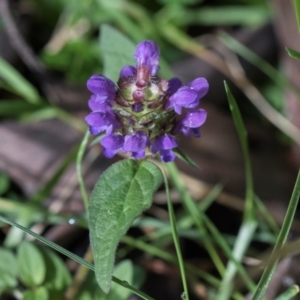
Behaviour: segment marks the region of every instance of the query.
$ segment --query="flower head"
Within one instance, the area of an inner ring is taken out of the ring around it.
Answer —
[[[162,79],[158,76],[160,51],[156,43],[152,41],[144,41],[138,44],[134,55],[136,66],[127,65],[121,69],[117,86],[109,79],[102,75],[95,74],[87,81],[87,87],[93,94],[88,103],[91,113],[85,118],[91,133],[95,135],[106,132],[100,143],[103,148],[104,155],[109,158],[113,157],[118,151],[129,152],[133,158],[140,159],[158,153],[164,162],[169,162],[174,160],[176,156],[174,150],[178,146],[177,135],[182,134],[189,137],[192,133],[196,138],[200,136],[199,129],[205,122],[207,115],[205,110],[198,108],[201,98],[208,92],[208,84],[205,78],[197,78],[184,86],[179,78],[173,78],[168,81]]]

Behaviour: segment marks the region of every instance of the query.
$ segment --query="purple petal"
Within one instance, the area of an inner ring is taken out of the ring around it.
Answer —
[[[145,150],[141,150],[143,151],[133,152],[132,153],[132,157],[136,159],[140,159],[144,158],[145,154]]]
[[[151,149],[152,153],[156,153],[157,151],[164,150],[169,150],[178,146],[178,143],[176,139],[172,136],[166,134],[162,136],[161,136],[156,139],[152,145]]]
[[[104,148],[103,147],[103,151],[102,151],[105,157],[110,158],[114,157],[115,155],[118,151],[119,150],[111,150]]]
[[[199,109],[191,112],[188,112],[182,121],[183,126],[190,128],[197,128],[204,124],[204,123],[206,120],[207,116],[207,112],[203,109]]]
[[[89,126],[89,132],[93,135],[97,135],[104,131],[105,131],[105,127],[101,126],[99,127]]]
[[[209,87],[209,85],[206,79],[204,78],[196,78],[196,79],[189,83],[188,86],[196,91],[197,91],[199,99],[200,98],[201,98],[207,94]]]
[[[122,68],[120,72],[120,77],[132,77],[136,76],[136,68],[132,66],[126,66]]]
[[[88,125],[97,127],[105,125],[108,125],[108,123],[105,117],[105,114],[97,112],[93,112],[89,114],[85,119],[88,124]]]
[[[193,108],[197,106],[199,103],[199,98],[197,92],[189,87],[185,86],[179,88],[169,99],[166,105],[166,109],[173,108],[177,114],[181,114],[181,111],[183,107],[189,108]]]
[[[90,129],[91,134],[96,135],[106,130],[106,134],[108,135],[115,129],[120,127],[120,123],[116,120],[115,116],[109,112],[91,112],[85,119],[89,126],[89,131]]]
[[[96,74],[91,76],[87,82],[87,87],[93,94],[97,95],[97,97],[94,101],[101,102],[106,101],[110,101],[114,99],[116,91],[115,84],[109,79],[102,75]]]
[[[170,96],[174,94],[182,85],[182,83],[180,79],[176,77],[173,78],[168,81],[169,85],[168,88],[168,92]]]
[[[174,161],[174,160],[176,157],[175,153],[171,150],[160,150],[160,155],[161,159],[165,162],[170,162]]]
[[[91,110],[95,112],[100,112],[111,111],[111,106],[106,102],[100,102],[96,101],[96,97],[97,96],[93,95],[88,102],[88,105]]]
[[[122,148],[122,147],[124,143],[124,139],[123,135],[119,134],[113,134],[108,136],[107,136],[103,138],[100,142],[100,143],[105,149],[109,150],[113,150],[117,151]]]
[[[170,97],[170,101],[176,103],[176,104],[181,106],[184,107],[189,104],[193,102],[197,99],[198,95],[196,91],[188,87],[184,86],[185,87],[182,87],[174,94]]]
[[[145,147],[147,146],[148,140],[146,133],[142,132],[137,132],[137,133],[130,135],[126,135],[124,144],[123,149],[125,152],[129,151],[133,152],[137,152],[144,151]]]
[[[149,67],[152,76],[155,76],[159,68],[158,64],[159,64],[160,53],[159,49],[157,45],[154,41],[148,40],[140,42],[137,46],[134,56],[134,57],[137,61],[137,65],[139,66],[141,65],[145,65]]]

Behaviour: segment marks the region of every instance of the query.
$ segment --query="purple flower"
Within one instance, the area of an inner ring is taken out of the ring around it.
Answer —
[[[186,136],[190,136],[191,131],[195,136],[196,137],[200,137],[199,128],[199,127],[205,123],[207,116],[207,112],[203,109],[197,109],[199,110],[189,111],[182,120],[177,123],[174,130],[174,134],[179,134],[177,133],[181,132]]]
[[[107,102],[111,101],[115,98],[116,92],[116,88],[114,82],[102,75],[96,74],[91,76],[87,82],[87,87],[96,97],[95,101],[98,102]]]
[[[90,133],[93,135],[96,135],[106,130],[106,135],[107,135],[111,134],[113,130],[120,127],[120,124],[116,119],[113,113],[107,112],[91,112],[85,119],[89,126]]]
[[[137,159],[142,159],[145,155],[145,149],[148,144],[149,146],[149,143],[147,135],[145,132],[136,132],[136,133],[129,135],[125,135],[125,140],[123,148],[124,152],[130,151],[133,157]]]
[[[196,91],[187,86],[182,86],[184,87],[179,88],[169,99],[166,106],[167,109],[173,108],[174,110],[177,114],[181,114],[182,113],[182,109],[183,107],[190,108],[195,107],[199,104],[198,95]]]
[[[120,134],[116,133],[114,133],[103,138],[100,142],[100,143],[103,147],[103,154],[108,158],[112,158],[118,151],[122,149],[124,142],[124,136]]]
[[[184,86],[180,79],[175,77],[168,80],[163,79],[158,76],[160,52],[158,46],[154,41],[147,40],[139,43],[136,48],[134,55],[136,66],[126,65],[121,69],[117,85],[103,75],[95,74],[87,81],[87,87],[93,93],[88,103],[91,112],[85,119],[89,127],[91,134],[96,135],[104,132],[105,136],[100,142],[103,148],[104,155],[109,158],[113,157],[118,151],[129,152],[134,159],[142,159],[148,156],[151,152],[154,154],[158,153],[164,162],[172,162],[175,158],[174,150],[178,145],[176,138],[177,134],[200,136],[199,129],[206,120],[207,115],[206,111],[198,107],[201,98],[207,93],[209,85],[205,78],[197,78]]]
[[[179,78],[175,77],[171,79],[168,82],[169,86],[168,87],[168,93],[170,96],[174,94],[182,85],[182,81]]]
[[[154,77],[159,69],[159,63],[160,53],[159,49],[157,45],[154,41],[148,40],[141,42],[137,45],[136,50],[136,51],[133,57],[137,60],[137,66],[146,65],[150,70],[151,75]]]
[[[195,108],[199,105],[200,99],[201,98],[207,93],[208,89],[208,83],[206,79],[204,78],[198,78],[193,81],[185,86],[180,87],[174,94],[172,94],[167,103],[166,106],[167,109],[173,108],[177,114],[181,114],[182,112],[182,108]]]
[[[196,79],[186,85],[188,86],[196,91],[197,91],[199,99],[200,99],[206,95],[208,91],[209,87],[209,85],[206,79],[204,78],[196,78]]]
[[[155,153],[159,151],[161,159],[165,162],[170,162],[174,160],[176,156],[172,149],[177,147],[178,145],[178,143],[176,139],[172,136],[166,134],[162,136],[161,136],[156,139],[152,145],[151,149],[152,153]]]
[[[93,95],[92,95],[88,103],[89,108],[94,112],[104,112],[108,111],[112,112],[111,107],[107,102],[98,102],[96,101],[97,96]]]
[[[121,69],[120,73],[120,77],[132,77],[136,76],[136,68],[132,66],[125,66]]]

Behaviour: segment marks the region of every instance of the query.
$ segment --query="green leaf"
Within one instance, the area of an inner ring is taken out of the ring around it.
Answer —
[[[131,286],[133,281],[133,276],[134,270],[132,262],[129,260],[124,260],[117,264],[114,271],[114,275],[122,280],[126,280]],[[119,300],[128,299],[128,298],[132,293],[131,291],[115,283],[113,283],[112,286],[110,293],[107,296],[107,300]]]
[[[9,64],[3,59],[0,56],[0,78],[11,87],[12,87],[15,93],[23,97],[29,102],[33,103],[37,103],[41,102],[40,97],[36,89],[17,71]]]
[[[71,282],[71,276],[63,261],[52,251],[43,247],[39,247],[44,259],[46,268],[46,272],[45,276],[44,285],[47,289],[49,294],[49,300],[62,299],[65,291],[66,287],[68,287]]]
[[[44,287],[39,287],[37,288],[32,290],[28,290],[24,292],[22,300],[48,300],[48,292],[46,288]]]
[[[18,270],[16,260],[14,254],[10,251],[6,249],[2,248],[0,248],[0,263],[1,261],[0,265],[0,293],[1,295],[1,290],[4,290],[8,288],[12,288],[16,286],[17,286],[17,276]]]
[[[285,48],[288,53],[289,56],[295,59],[300,60],[300,52],[297,51],[288,47]]]
[[[102,174],[97,182],[90,198],[89,207],[89,223],[91,244],[94,256],[96,278],[100,286],[105,293],[108,293],[110,289],[114,264],[115,251],[120,239],[126,232],[136,217],[138,217],[142,212],[150,207],[152,200],[152,195],[162,182],[162,175],[160,169],[155,165],[147,161],[138,162],[134,160],[123,160],[113,165]]]
[[[101,31],[100,44],[103,55],[104,69],[103,74],[112,80],[116,82],[118,79],[120,70],[126,65],[130,65],[135,64],[133,59],[133,55],[135,51],[135,44],[122,34],[109,25],[101,25]]]
[[[17,256],[17,260],[19,268],[20,278],[23,284],[29,287],[34,287],[39,285],[44,282],[46,271],[45,262],[41,253],[37,246],[32,243],[27,241],[23,241],[18,250]]]

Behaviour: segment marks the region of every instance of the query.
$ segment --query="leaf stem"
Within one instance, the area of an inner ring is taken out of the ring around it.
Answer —
[[[181,251],[178,234],[176,226],[176,222],[175,215],[172,203],[171,202],[169,190],[168,181],[164,170],[162,170],[162,172],[164,180],[167,199],[170,222],[172,230],[173,241],[174,241],[175,246],[178,259],[181,276],[183,285],[184,293],[184,298],[185,300],[189,300],[189,297],[187,284],[185,270]]]

